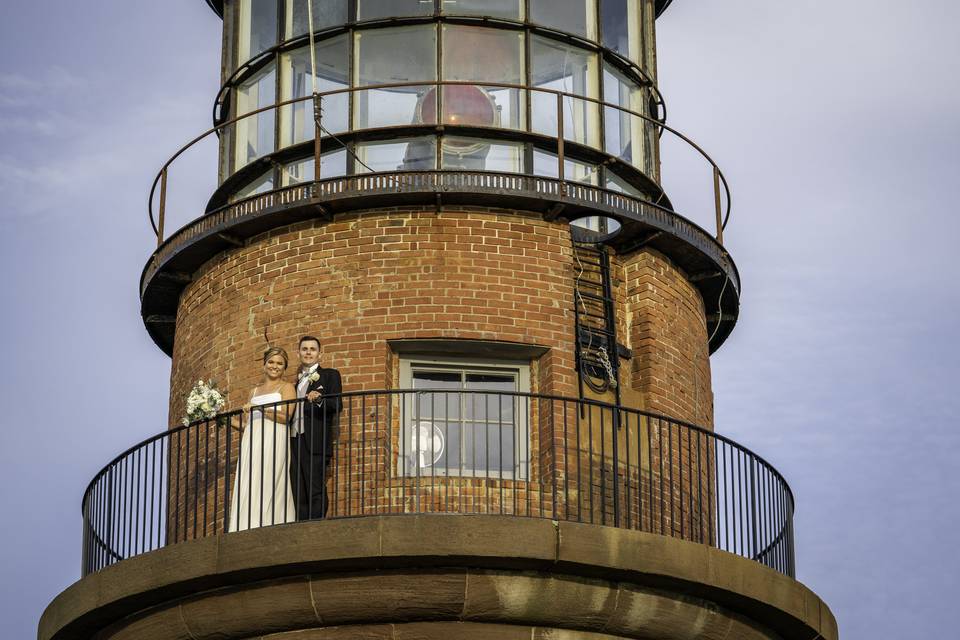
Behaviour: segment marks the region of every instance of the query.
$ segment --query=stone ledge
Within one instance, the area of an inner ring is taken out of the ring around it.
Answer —
[[[543,594],[558,585],[560,598],[600,579],[625,602],[587,614],[581,626],[590,631],[611,625],[613,634],[629,630],[631,617],[648,605],[630,605],[630,594],[637,591],[648,604],[652,593],[663,592],[680,602],[690,598],[718,604],[740,618],[763,626],[786,640],[837,639],[837,624],[826,605],[802,584],[752,561],[702,545],[648,533],[581,524],[511,517],[443,515],[438,514],[332,520],[271,527],[181,543],[118,563],[75,583],[55,599],[40,618],[39,640],[86,638],[126,617],[155,606],[159,611],[201,592],[232,587],[261,588],[250,583],[267,580],[298,583],[311,600],[318,583],[343,579],[346,573],[359,575],[443,568],[448,578],[467,580],[477,588],[486,584],[504,612],[500,615],[482,604],[481,591],[462,603],[462,619],[478,618],[492,623],[530,618],[530,601],[512,605],[495,594],[511,593],[526,581],[532,595]],[[175,607],[180,612],[207,606],[194,600]],[[314,607],[316,626],[326,625]],[[143,623],[156,624],[155,615]]]

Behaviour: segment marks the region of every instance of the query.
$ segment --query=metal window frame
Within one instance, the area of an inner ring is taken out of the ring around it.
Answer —
[[[461,404],[464,397],[463,393],[472,391],[464,388],[466,374],[472,373],[511,373],[515,375],[516,387],[510,394],[527,394],[531,393],[530,365],[529,361],[501,359],[465,358],[420,356],[404,354],[399,357],[399,380],[401,389],[408,389],[413,393],[430,393],[430,390],[414,390],[414,376],[417,371],[433,371],[456,372],[461,375],[461,388],[458,397]],[[530,481],[532,460],[531,453],[532,444],[531,423],[528,404],[525,411],[515,405],[514,438],[514,447],[510,453],[516,462],[512,474],[490,469],[466,470],[463,463],[463,439],[461,439],[461,466],[452,473],[446,467],[441,471],[433,466],[430,474],[440,478],[482,478],[522,482]],[[405,478],[416,477],[420,470],[406,468],[406,463],[398,457],[394,470],[397,477]],[[413,417],[407,413],[399,427],[399,438],[410,439]],[[462,433],[467,429],[462,404],[457,421]],[[515,401],[523,396],[510,395]],[[442,390],[446,393],[457,394],[456,391]],[[499,419],[495,423],[502,425]],[[501,470],[503,459],[501,455]]]

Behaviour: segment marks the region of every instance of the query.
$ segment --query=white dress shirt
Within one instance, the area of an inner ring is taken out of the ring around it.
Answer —
[[[305,398],[310,384],[309,376],[319,368],[319,363],[316,363],[309,368],[302,371],[296,387],[297,393],[297,397],[301,399]],[[303,434],[303,417],[301,407],[298,405],[296,412],[294,423],[294,428],[298,434]]]

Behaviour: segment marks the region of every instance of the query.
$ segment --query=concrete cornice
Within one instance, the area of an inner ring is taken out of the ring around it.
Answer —
[[[118,563],[75,583],[55,599],[40,618],[39,640],[86,638],[124,618],[151,608],[171,607],[190,598],[193,607],[204,592],[229,587],[242,590],[265,581],[293,581],[312,594],[318,581],[333,581],[348,574],[381,581],[386,572],[443,570],[446,575],[474,575],[482,581],[488,572],[499,572],[503,580],[536,579],[566,579],[597,582],[609,591],[628,587],[720,607],[787,640],[838,639],[837,624],[826,604],[799,582],[752,561],[699,544],[653,534],[600,526],[513,517],[440,515],[377,517],[301,523],[264,528],[181,543]],[[617,625],[618,635],[631,637],[624,629],[626,612],[607,607],[596,613],[582,630],[606,632],[608,625]],[[529,622],[529,614],[473,615],[465,594],[460,621]],[[310,623],[326,624],[319,612]],[[365,623],[357,618],[340,623]]]

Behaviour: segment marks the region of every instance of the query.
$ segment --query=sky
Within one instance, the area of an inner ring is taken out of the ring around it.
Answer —
[[[830,604],[845,640],[954,636],[956,596],[960,595],[960,567],[954,542],[960,529],[958,342],[960,288],[955,283],[960,126],[960,3],[949,0],[910,3],[899,0],[677,0],[658,23],[660,87],[667,101],[670,124],[694,138],[718,161],[733,189],[733,214],[724,238],[744,281],[740,321],[725,345],[712,358],[717,430],[763,455],[785,476],[795,493],[798,578]],[[0,156],[0,339],[7,366],[0,367],[0,513],[0,613],[6,637],[33,638],[40,614],[54,596],[80,577],[80,497],[91,477],[117,453],[165,428],[170,362],[151,342],[140,320],[136,283],[155,242],[145,213],[148,189],[162,162],[181,144],[207,128],[218,81],[221,23],[201,0],[53,2],[6,6],[0,26]],[[702,182],[677,145],[664,147],[664,182],[675,203],[695,207]],[[201,155],[195,166],[213,178],[213,158]]]

